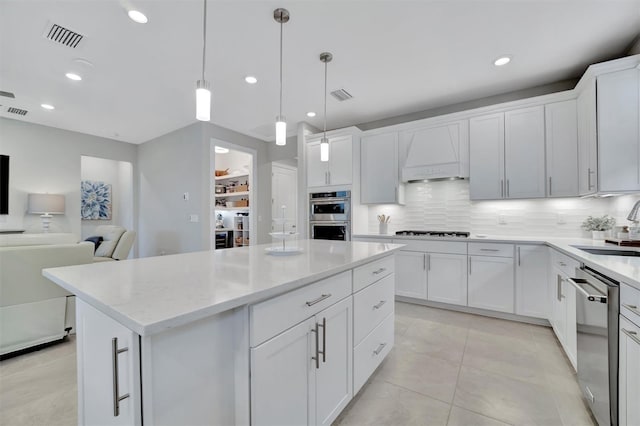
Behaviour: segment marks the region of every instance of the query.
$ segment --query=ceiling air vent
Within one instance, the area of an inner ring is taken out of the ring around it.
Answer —
[[[331,95],[339,101],[345,101],[350,99],[354,97],[344,89],[339,89],[332,92],[331,91]]]
[[[45,38],[68,47],[72,48],[76,48],[83,38],[84,36],[80,34],[59,25],[49,22],[43,34]]]
[[[23,116],[24,116],[29,112],[26,110],[13,107],[9,107],[7,110],[8,113],[11,113]]]
[[[14,93],[4,91],[0,91],[0,96],[6,97],[14,99],[15,97]]]

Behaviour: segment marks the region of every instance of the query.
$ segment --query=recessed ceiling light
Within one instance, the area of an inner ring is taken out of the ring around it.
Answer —
[[[55,109],[55,107],[49,104],[41,104],[41,107],[47,110],[51,110]]]
[[[223,147],[217,146],[215,146],[215,153],[224,154],[225,154],[229,152],[229,149]]]
[[[306,113],[307,117],[315,117],[316,115],[316,113],[311,111]]]
[[[69,72],[64,75],[69,79],[75,81],[81,81],[82,79],[83,78],[79,75],[74,73]]]
[[[245,81],[250,84],[254,84],[258,81],[256,77],[252,76],[247,76],[246,78],[245,76]]]
[[[128,16],[135,22],[139,23],[144,24],[148,22],[148,18],[142,12],[135,10],[129,10],[128,12]]]
[[[511,61],[511,57],[509,56],[504,56],[495,60],[494,63],[495,66],[502,66],[507,64]]]

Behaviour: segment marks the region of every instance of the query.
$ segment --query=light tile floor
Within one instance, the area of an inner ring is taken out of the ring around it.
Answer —
[[[550,329],[536,326],[396,302],[396,346],[385,361],[336,421],[336,425],[453,425],[457,426],[488,425],[569,425],[590,426],[595,425],[582,399],[573,370]],[[66,342],[0,362],[0,424],[8,426],[19,425],[73,425],[77,423],[75,338],[71,337]]]

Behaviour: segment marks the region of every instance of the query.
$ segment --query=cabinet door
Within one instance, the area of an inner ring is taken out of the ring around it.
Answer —
[[[312,423],[314,418],[313,407],[315,403],[315,361],[311,359],[315,354],[315,339],[311,338],[315,323],[315,319],[311,318],[256,347],[251,349],[251,424],[256,425],[300,425]]]
[[[469,256],[468,273],[468,306],[485,309],[510,313],[514,313],[514,265],[513,258],[482,256]]]
[[[547,269],[549,261],[548,248],[544,245],[520,245],[516,247],[516,277],[515,281],[516,303],[516,314],[545,319],[548,318],[550,310],[547,279],[548,275]]]
[[[470,196],[471,200],[494,199],[504,198],[504,113],[498,113],[470,119],[470,140]]]
[[[426,299],[427,295],[426,254],[421,252],[399,251],[395,255],[396,287],[395,294],[402,296]]]
[[[576,100],[565,101],[546,105],[545,110],[546,152],[547,184],[547,196],[552,197],[578,196],[578,153]]]
[[[79,424],[122,425],[141,425],[140,364],[139,336],[133,332],[77,298],[76,305],[78,376],[78,388],[79,402],[78,406]],[[115,414],[114,388],[116,379],[118,386],[117,392],[118,396],[130,395],[119,402],[119,413]],[[115,368],[114,357],[118,362]],[[116,353],[126,348],[124,352]]]
[[[553,319],[552,323],[553,329],[560,343],[564,346],[564,342],[566,341],[566,320],[567,316],[566,311],[566,304],[564,301],[565,296],[563,292],[565,278],[563,273],[556,268],[554,268],[554,287],[553,285],[554,294],[552,307],[553,313]]]
[[[315,370],[316,376],[316,425],[330,425],[352,398],[353,368],[352,362],[353,358],[352,309],[352,297],[348,297],[328,308],[316,315],[316,321],[319,325],[319,339],[322,352],[319,368]],[[324,325],[324,329],[320,326]]]
[[[631,426],[640,425],[640,379],[640,328],[629,321],[624,317],[620,315],[619,353],[619,426]]]
[[[320,162],[320,142],[313,142],[308,144],[307,145],[306,163],[307,173],[307,187],[319,187],[328,185],[328,162]]]
[[[563,300],[566,307],[566,317],[565,321],[566,327],[565,344],[563,345],[566,353],[574,368],[577,369],[577,338],[576,305],[577,299],[576,290],[566,279],[563,283],[563,295],[565,296]]]
[[[433,301],[466,306],[467,304],[467,255],[454,254],[428,253],[427,256],[427,299]]]
[[[544,106],[537,106],[518,110],[509,111],[505,113],[505,193],[507,198],[534,198],[545,197],[545,149]]]
[[[579,195],[586,195],[596,192],[597,178],[597,134],[596,111],[596,80],[587,81],[587,85],[580,94],[577,99],[578,144],[578,177]]]
[[[361,141],[361,204],[389,203],[398,203],[398,132],[387,133],[363,137]]]
[[[599,191],[636,191],[640,189],[640,69],[635,68],[602,75],[597,77],[597,112],[598,134],[599,186]]]
[[[351,136],[330,139],[329,175],[329,185],[348,185],[352,184],[352,171],[353,167],[352,160],[353,156],[352,151],[352,140]]]

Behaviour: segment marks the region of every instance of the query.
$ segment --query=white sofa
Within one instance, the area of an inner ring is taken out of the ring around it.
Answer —
[[[94,245],[89,242],[78,243],[77,237],[72,234],[0,234],[0,355],[6,354],[40,344],[60,339],[65,335],[65,328],[76,326],[73,309],[66,308],[73,305],[71,294],[44,277],[41,272],[44,268],[92,263],[93,259]]]

